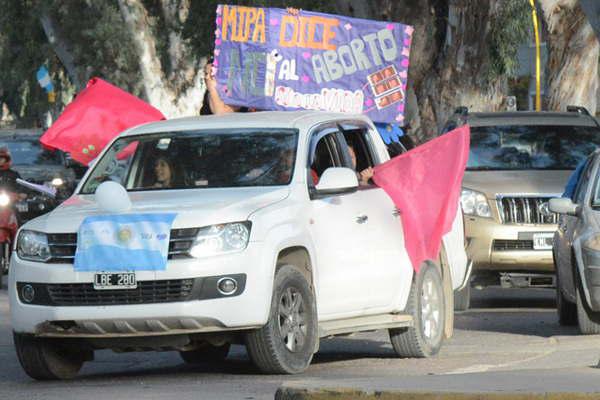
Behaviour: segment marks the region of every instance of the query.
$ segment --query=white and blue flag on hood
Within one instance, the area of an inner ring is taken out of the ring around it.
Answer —
[[[160,214],[136,214],[93,216],[86,217],[79,228],[74,267],[76,271],[107,271],[166,270],[171,226],[176,216],[176,213],[162,213]]]

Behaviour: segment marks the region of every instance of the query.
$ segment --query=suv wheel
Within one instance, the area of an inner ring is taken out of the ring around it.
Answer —
[[[188,364],[197,364],[204,363],[219,362],[225,360],[229,352],[230,348],[230,344],[226,343],[220,346],[216,346],[206,343],[201,348],[188,351],[179,351],[180,355],[184,362]]]
[[[438,268],[433,264],[428,263],[423,265],[414,279],[408,301],[406,310],[413,318],[413,327],[390,329],[389,333],[392,345],[397,355],[404,357],[423,358],[432,356],[438,353],[444,337],[445,315],[445,305],[442,281]]]
[[[93,359],[93,353],[91,351],[64,345],[58,341],[52,340],[52,341],[21,334],[13,333],[14,344],[20,364],[26,373],[32,378],[38,380],[57,380],[70,379],[76,376],[84,362]]]
[[[558,271],[556,271],[556,299],[558,319],[560,325],[565,326],[571,326],[576,325],[578,320],[576,304],[573,303],[566,299],[563,293]]]
[[[310,286],[303,274],[292,265],[283,265],[277,272],[275,278],[269,319],[266,325],[247,334],[246,339],[246,344],[249,355],[254,364],[264,373],[285,374],[299,373],[305,370],[310,363],[318,340],[317,317],[314,295]]]

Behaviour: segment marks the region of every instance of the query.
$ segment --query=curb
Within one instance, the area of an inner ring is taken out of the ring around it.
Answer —
[[[413,392],[391,391],[376,391],[368,392],[359,390],[347,389],[312,389],[288,387],[283,386],[277,389],[275,396],[275,400],[365,400],[373,399],[380,400],[587,400],[600,398],[599,394],[587,393],[509,393],[455,393],[433,392]]]

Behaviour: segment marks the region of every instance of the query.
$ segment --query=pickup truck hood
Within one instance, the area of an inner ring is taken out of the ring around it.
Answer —
[[[466,171],[463,180],[463,187],[484,193],[488,199],[495,199],[497,194],[562,194],[572,170],[531,170],[505,171]]]
[[[169,213],[173,212],[177,215],[172,228],[198,227],[221,223],[247,220],[248,216],[256,210],[285,199],[289,194],[289,187],[279,187],[267,188],[256,188],[201,189],[135,192],[129,193],[132,204],[132,208],[126,213]],[[50,213],[35,219],[26,224],[25,228],[51,233],[64,233],[77,232],[82,221],[86,216],[108,214],[95,203],[94,195],[74,195]]]

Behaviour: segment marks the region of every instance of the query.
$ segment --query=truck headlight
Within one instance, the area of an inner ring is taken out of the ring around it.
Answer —
[[[216,225],[205,227],[200,229],[190,249],[190,256],[197,258],[236,252],[244,250],[247,246],[249,240],[250,234],[251,223],[247,221],[245,222],[240,222]]]
[[[600,233],[597,233],[592,236],[583,242],[583,247],[590,250],[598,252],[600,252]]]
[[[460,200],[463,212],[467,215],[471,215],[488,218],[491,218],[491,210],[488,202],[484,194],[479,192],[468,189],[462,189],[461,196]]]
[[[51,258],[51,254],[46,234],[34,231],[26,230],[22,230],[19,234],[17,242],[17,254],[21,259],[45,262]]]

